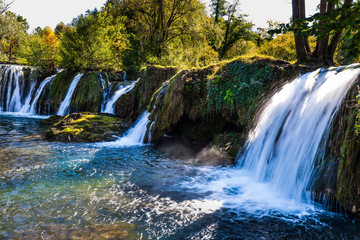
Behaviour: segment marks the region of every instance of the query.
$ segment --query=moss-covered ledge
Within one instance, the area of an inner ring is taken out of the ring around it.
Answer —
[[[296,76],[310,70],[305,66],[297,66],[284,61],[268,58],[253,57],[251,58],[239,58],[198,69],[182,70],[161,86],[153,96],[148,109],[151,113],[149,119],[153,122],[149,125],[151,137],[151,141],[155,143],[161,139],[164,134],[171,135],[180,135],[192,141],[212,143],[216,147],[225,150],[234,158],[240,145],[245,140],[242,136],[240,140],[232,141],[234,135],[245,136],[252,125],[255,114],[261,108],[263,103],[271,93]]]
[[[91,142],[110,141],[114,140],[129,127],[129,123],[120,118],[104,115],[94,114],[86,112],[84,113],[73,113],[68,115],[64,117],[58,116],[53,116],[43,121],[44,124],[48,124],[52,125],[50,129],[45,133],[45,138],[50,141],[75,142]]]

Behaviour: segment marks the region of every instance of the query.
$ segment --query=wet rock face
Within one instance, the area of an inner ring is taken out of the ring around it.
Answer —
[[[245,140],[228,141],[224,143],[215,140],[217,135],[232,132],[242,136],[246,135],[252,124],[255,113],[261,108],[262,101],[287,80],[291,79],[305,70],[285,62],[268,59],[260,59],[256,58],[245,60],[239,58],[232,61],[210,66],[206,68],[189,70],[183,70],[161,86],[153,96],[148,110],[152,112],[149,118],[152,122],[150,128],[151,142],[157,142],[164,134],[171,135],[181,135],[192,141],[208,142],[219,142],[219,148],[234,158],[240,146]],[[227,137],[223,136],[223,142]]]
[[[66,117],[54,117],[54,116],[49,119],[42,121],[46,124],[53,123],[52,127],[46,132],[45,137],[46,139],[51,141],[74,142],[91,142],[110,141],[114,140],[119,136],[129,127],[129,123],[119,118],[102,115],[87,113],[75,113],[67,115]]]
[[[85,111],[96,112],[100,112],[102,102],[104,97],[103,94],[103,90],[100,78],[100,73],[85,73],[80,80],[75,90],[71,101],[70,108],[70,112],[81,112]],[[51,114],[56,114],[57,111],[61,103],[64,99],[66,95],[68,89],[73,79],[77,73],[71,72],[66,70],[58,74],[57,75],[51,84],[50,93],[46,93],[40,100],[44,105],[50,104],[50,110],[49,110]],[[41,109],[46,109],[46,106],[42,106]]]
[[[359,94],[360,78],[358,78],[349,91],[338,113],[334,118],[332,126],[325,148],[323,156],[318,162],[314,172],[314,177],[311,188],[314,193],[318,196],[325,196],[330,199],[335,199],[338,204],[350,213],[360,216],[360,141],[359,126],[360,122]]]
[[[127,93],[120,97],[116,103],[115,110],[116,115],[122,118],[126,118],[134,122],[138,116],[146,109],[153,95],[156,91],[161,85],[172,77],[178,72],[178,68],[174,67],[148,66],[147,68],[142,70],[140,74],[140,78],[132,91]]]

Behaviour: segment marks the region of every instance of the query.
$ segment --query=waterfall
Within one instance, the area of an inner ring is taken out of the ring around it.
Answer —
[[[104,77],[103,79],[102,74],[100,74],[100,78],[101,84],[103,91],[103,101],[101,107],[101,112],[104,112],[104,108],[107,101],[108,101],[108,97],[109,93],[111,90],[111,86],[109,82],[108,75],[105,82]]]
[[[31,101],[35,101],[33,100],[37,79],[35,78],[29,79],[25,79],[23,69],[24,68],[20,66],[10,65],[0,65],[0,112],[25,113],[30,113]],[[33,71],[33,68],[28,70]]]
[[[144,145],[144,141],[147,129],[147,126],[149,122],[148,116],[149,118],[150,113],[146,111],[139,118],[136,122],[134,126],[135,127],[130,128],[125,135],[114,142],[100,143],[101,146],[112,147],[125,147],[136,146],[140,146]]]
[[[48,84],[53,81],[56,76],[57,75],[53,75],[53,76],[47,78],[41,83],[39,87],[36,91],[34,98],[28,110],[26,111],[32,114],[36,114],[36,105],[43,91],[47,84]]]
[[[104,113],[115,114],[115,109],[114,109],[116,101],[123,95],[132,90],[137,82],[137,80],[130,85],[121,85],[119,88],[108,101],[105,106],[103,110],[102,108],[102,113]]]
[[[36,82],[32,82],[30,88],[29,94],[26,95],[28,96],[26,96],[24,105],[21,107],[20,112],[21,113],[28,113],[30,109],[31,106],[30,103],[33,96],[33,94],[35,90],[35,88]],[[36,114],[35,112],[34,114]]]
[[[334,116],[338,110],[349,88],[360,73],[360,69],[351,66],[346,69],[342,68],[322,69],[302,76],[287,84],[268,101],[260,115],[255,127],[250,133],[243,154],[239,157],[238,165],[249,173],[257,181],[271,184],[273,190],[288,198],[298,201],[310,201],[310,196],[306,190],[313,170],[317,152]]]
[[[83,75],[83,73],[79,73],[81,74],[76,75],[72,81],[67,91],[66,95],[59,108],[57,114],[63,116],[67,114],[71,101],[73,95],[78,83]]]

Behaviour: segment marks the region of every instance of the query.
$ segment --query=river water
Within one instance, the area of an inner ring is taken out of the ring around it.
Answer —
[[[329,212],[316,203],[303,203],[284,199],[264,183],[257,182],[244,170],[233,167],[195,166],[191,160],[171,159],[150,146],[108,148],[104,145],[46,142],[41,135],[44,130],[40,119],[6,115],[0,115],[0,239],[196,239],[360,239],[359,221],[351,218],[342,213]]]

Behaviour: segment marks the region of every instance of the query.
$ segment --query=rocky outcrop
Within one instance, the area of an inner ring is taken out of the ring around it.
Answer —
[[[314,172],[314,179],[311,186],[310,186],[317,197],[321,196],[327,199],[334,199],[337,204],[344,208],[349,212],[360,216],[360,127],[360,104],[359,100],[360,92],[360,78],[358,78],[348,92],[346,97],[339,111],[333,121],[332,127],[327,140],[323,153],[320,157]]]
[[[46,139],[51,141],[74,142],[91,142],[110,141],[114,140],[119,136],[129,127],[129,123],[119,118],[103,115],[87,113],[75,113],[65,116],[67,117],[53,116],[48,119],[43,121],[44,124],[52,124],[52,127],[46,132],[45,137]]]
[[[151,142],[158,142],[164,134],[173,135],[181,135],[192,141],[209,142],[217,142],[214,138],[225,132],[234,132],[243,136],[251,126],[255,111],[261,106],[260,102],[275,88],[300,73],[304,68],[282,61],[261,58],[239,59],[214,65],[201,69],[183,70],[162,85],[154,95],[148,110],[152,112],[149,119],[153,122],[149,124]],[[224,144],[238,147],[240,143],[233,143],[231,141]],[[231,155],[235,157],[237,150],[231,150]],[[225,148],[223,145],[218,147]]]
[[[126,118],[134,122],[138,116],[146,109],[155,91],[165,82],[175,75],[179,68],[173,67],[149,66],[146,68],[141,70],[139,80],[132,91],[127,93],[120,97],[116,104],[115,111],[116,115],[122,118]]]
[[[102,103],[104,98],[103,93],[103,87],[100,76],[101,73],[85,73],[81,78],[76,88],[71,101],[70,108],[70,112],[80,112],[84,111],[95,112],[100,112]],[[61,103],[65,97],[68,89],[73,79],[77,74],[77,73],[69,71],[64,71],[57,74],[57,75],[51,84],[50,91],[50,97],[46,91],[44,91],[42,101],[45,103],[41,106],[46,106],[47,102],[46,99],[50,99],[50,113],[55,115]],[[105,73],[103,77],[105,79]]]

